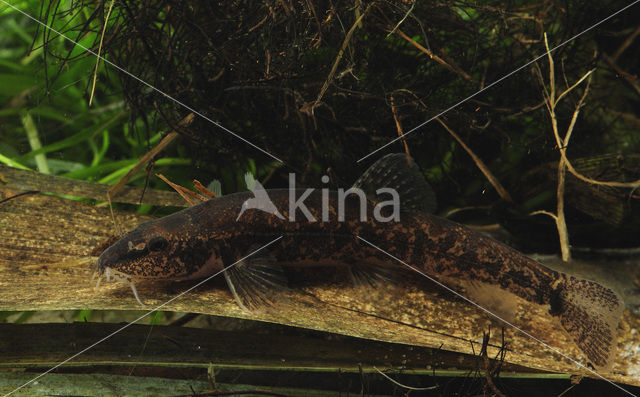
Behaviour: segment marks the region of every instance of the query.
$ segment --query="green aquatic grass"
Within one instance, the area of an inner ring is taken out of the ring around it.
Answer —
[[[24,170],[30,170],[30,168],[25,166],[18,162],[10,158],[5,156],[0,153],[0,163],[16,168]]]
[[[117,73],[110,67],[101,62],[98,68],[93,106],[88,105],[97,58],[54,33],[45,30],[33,21],[9,7],[0,5],[0,78],[0,120],[2,127],[0,134],[0,163],[22,169],[34,169],[71,178],[114,184],[167,132],[167,127],[152,114],[148,125],[141,120],[132,120],[120,94],[122,90]],[[169,173],[176,183],[187,184],[193,178],[189,173],[190,161],[178,155],[186,151],[173,147],[164,152],[165,157],[154,162],[154,172]],[[83,7],[72,12],[49,15],[47,22],[63,32],[68,27],[86,24],[92,10]],[[91,32],[77,39],[83,46],[93,48],[103,27],[99,20],[88,21]],[[29,0],[12,4],[34,17],[40,15],[41,2]],[[144,187],[146,174],[142,172],[130,180],[130,184]],[[166,188],[163,182],[151,180],[152,187]],[[45,38],[49,39],[46,50],[42,44]],[[60,12],[69,5],[60,4]]]

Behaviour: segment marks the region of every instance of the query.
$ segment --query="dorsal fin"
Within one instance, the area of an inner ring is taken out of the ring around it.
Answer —
[[[382,188],[392,188],[396,190],[400,198],[400,208],[403,210],[413,209],[429,213],[433,213],[437,207],[435,195],[432,188],[425,179],[419,168],[415,163],[411,157],[403,153],[396,153],[386,155],[370,166],[354,184],[353,187],[361,189],[371,200],[375,201],[376,194],[376,190]]]
[[[216,197],[222,197],[222,192],[221,183],[218,179],[214,179],[207,187],[210,191],[214,193]]]

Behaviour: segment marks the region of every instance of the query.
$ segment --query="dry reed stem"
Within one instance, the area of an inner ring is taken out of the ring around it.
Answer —
[[[192,199],[202,202],[207,200],[207,197],[206,197],[174,183],[168,180],[164,175],[160,174],[155,175],[162,180],[175,190],[188,204],[192,206],[198,203]]]
[[[457,66],[452,64],[448,63],[444,60],[424,47],[408,36],[400,29],[396,29],[394,32],[418,49],[423,52],[428,56],[435,61],[439,63],[454,73],[458,74],[466,80],[473,81],[473,78]]]
[[[496,190],[500,196],[500,197],[509,202],[513,202],[511,196],[489,169],[486,165],[458,135],[447,125],[439,118],[435,118],[447,131],[463,148],[470,156],[476,165],[481,171]],[[426,110],[427,108],[426,104],[416,95],[412,91],[405,89],[401,89],[397,92],[406,92],[413,96]]]
[[[633,42],[640,34],[640,24],[633,33],[629,35],[621,45],[614,53],[611,57],[611,58],[614,62],[618,60],[618,59],[622,54]]]
[[[217,198],[216,194],[211,191],[204,186],[199,180],[195,179],[194,178],[193,182],[195,189],[201,193],[205,196],[209,198]]]
[[[438,117],[434,119],[439,122],[447,131],[463,148],[470,156],[476,165],[481,171],[499,194],[501,198],[509,202],[513,202],[512,198],[508,192],[501,184],[498,180],[492,173],[486,165],[465,143],[453,130]]]
[[[404,135],[401,123],[397,113],[397,109],[395,105],[395,101],[393,95],[390,98],[390,105],[396,126],[398,134],[399,137],[403,137]],[[407,156],[410,157],[410,153],[406,139],[403,139],[402,142],[404,146]]]

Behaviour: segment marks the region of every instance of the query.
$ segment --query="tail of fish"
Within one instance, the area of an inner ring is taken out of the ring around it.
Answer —
[[[571,276],[563,275],[556,284],[551,301],[551,314],[559,317],[561,324],[578,346],[586,355],[591,363],[598,369],[609,369],[613,361],[617,345],[617,329],[624,307],[622,300],[614,291],[595,282],[578,279]]]
[[[477,302],[506,318],[513,316],[517,307],[504,298],[505,290],[534,303],[543,304],[549,297],[550,313],[559,318],[562,325],[594,367],[607,370],[612,365],[617,345],[617,329],[624,307],[622,300],[614,291],[595,282],[577,278],[550,270],[538,263],[528,259],[524,255],[493,240],[463,229],[437,217],[422,218],[414,223],[414,228],[424,233],[433,243],[435,250],[443,250],[433,257],[427,252],[423,258],[416,260],[417,255],[411,254],[416,263],[425,263],[430,272],[438,278],[448,275],[450,283],[460,285]],[[393,187],[399,194],[403,210],[414,210],[420,213],[432,213],[436,206],[434,193],[413,161],[404,153],[386,155],[371,166],[356,182],[353,186],[361,189],[375,201],[375,191],[382,186]],[[550,296],[540,297],[535,288],[549,292]],[[413,229],[410,235],[415,236]]]

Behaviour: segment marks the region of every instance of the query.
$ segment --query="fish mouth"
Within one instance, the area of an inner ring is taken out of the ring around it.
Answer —
[[[114,262],[115,257],[113,247],[108,248],[100,255],[95,265],[95,268],[92,277],[92,282],[97,276],[96,290],[97,290],[104,277],[107,282],[116,281],[120,281],[130,283],[133,277],[106,265]]]
[[[120,282],[127,282],[127,283],[132,281],[132,277],[129,275],[109,267],[105,267],[104,269],[104,273],[106,277],[106,281],[109,282],[113,281]]]
[[[141,300],[137,292],[134,281],[132,276],[107,266],[102,266],[98,263],[97,269],[94,272],[92,278],[92,282],[97,276],[97,280],[95,286],[95,291],[97,292],[102,281],[104,279],[108,282],[119,282],[128,285],[131,289],[138,303],[142,306],[146,306]]]
[[[106,266],[101,267],[99,266],[94,272],[91,279],[92,283],[97,277],[97,279],[95,287],[96,291],[104,278],[108,282],[121,282],[129,284],[133,283],[132,282],[132,276],[120,271],[114,269],[110,267]]]

